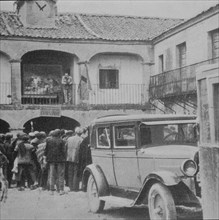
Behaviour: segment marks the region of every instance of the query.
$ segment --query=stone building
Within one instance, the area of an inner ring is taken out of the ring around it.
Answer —
[[[96,117],[107,115],[129,113],[150,113],[170,111],[174,112],[183,110],[185,114],[185,103],[176,103],[183,108],[174,110],[175,96],[180,94],[173,91],[174,96],[170,96],[166,97],[166,87],[161,83],[168,83],[160,79],[173,69],[178,67],[176,56],[184,56],[180,51],[176,52],[175,46],[178,48],[186,42],[186,49],[191,52],[186,58],[186,64],[182,61],[181,65],[189,65],[207,60],[207,45],[201,46],[206,38],[209,45],[217,48],[218,42],[218,5],[187,21],[180,19],[155,18],[145,17],[65,13],[57,13],[56,0],[45,0],[43,1],[17,1],[17,12],[0,11],[0,133],[9,131],[16,132],[23,129],[28,132],[32,130],[43,130],[48,131],[55,128],[73,129],[77,125],[85,126]],[[67,72],[73,79],[71,89],[72,100],[70,104],[64,106],[63,95],[63,88],[61,83],[62,75]],[[195,108],[196,99],[194,95],[189,102],[190,107]],[[195,88],[193,84],[192,94],[195,94]],[[179,76],[184,80],[184,73]],[[194,57],[194,51],[199,55]],[[194,79],[195,70],[192,74]]]
[[[154,51],[154,70],[150,78],[150,100],[160,111],[173,113],[196,114],[197,104],[196,74],[200,71],[200,68],[214,69],[215,72],[219,72],[218,66],[219,64],[219,5],[216,6],[209,9],[161,34],[153,39]]]

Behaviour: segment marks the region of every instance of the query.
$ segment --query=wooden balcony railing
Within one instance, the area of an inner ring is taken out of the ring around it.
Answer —
[[[196,71],[198,67],[208,64],[219,62],[219,57],[213,59],[207,60],[197,63],[180,68],[164,72],[160,74],[153,76],[150,77],[149,94],[150,98],[163,98],[173,96],[177,96],[181,94],[189,94],[196,93]]]
[[[89,105],[108,105],[131,104],[144,104],[145,102],[146,86],[142,84],[121,84],[116,88],[105,88],[107,89],[100,88],[99,84],[91,84],[91,90],[88,91],[88,100],[82,100],[82,98],[79,91],[80,87],[74,83],[72,90],[72,100],[71,105],[76,105],[82,102],[84,102]],[[22,95],[22,104],[45,105],[62,105],[64,102],[64,98],[63,91],[58,91],[51,94],[43,94],[41,90],[36,90],[28,94],[27,93]]]

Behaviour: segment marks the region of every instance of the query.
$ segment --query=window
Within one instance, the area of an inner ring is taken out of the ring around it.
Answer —
[[[127,125],[123,126],[117,126],[114,128],[115,138],[115,148],[135,148],[136,143],[135,130],[135,126],[133,125]]]
[[[110,148],[110,131],[109,127],[101,127],[97,129],[97,138],[98,148]]]
[[[219,29],[216,30],[211,32],[212,49],[212,58],[214,58],[219,57]]]
[[[100,69],[99,72],[99,83],[100,89],[118,89],[119,85],[118,80],[118,70],[116,69]]]
[[[197,141],[197,129],[195,124],[172,124],[168,125],[155,125],[149,126],[141,125],[140,130],[140,136],[141,146],[154,145],[177,144],[188,144],[196,145]]]
[[[159,73],[163,73],[164,71],[164,59],[163,55],[160,55],[159,58]]]
[[[179,68],[186,66],[186,44],[185,42],[177,46],[178,50],[178,64]]]
[[[217,84],[214,84],[213,89],[213,97],[214,109],[214,113],[215,129],[215,142],[218,143],[219,143],[219,83],[215,83]]]

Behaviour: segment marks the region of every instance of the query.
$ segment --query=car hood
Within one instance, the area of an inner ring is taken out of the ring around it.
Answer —
[[[193,159],[195,154],[198,150],[198,147],[194,146],[182,145],[164,145],[160,146],[157,146],[145,148],[141,148],[139,151],[139,156],[145,157],[162,158],[175,158],[173,159],[182,158],[189,158]]]

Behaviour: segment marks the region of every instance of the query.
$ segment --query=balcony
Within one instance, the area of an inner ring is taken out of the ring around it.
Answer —
[[[89,91],[85,89],[84,91],[79,90],[79,85],[74,84],[72,87],[72,100],[71,104],[66,105],[65,104],[66,108],[73,106],[74,107],[82,105],[91,106],[99,106],[103,105],[108,106],[116,105],[114,106],[127,105],[138,105],[140,106],[145,104],[146,85],[140,84],[120,84],[118,88],[114,88],[102,89],[100,88],[99,84],[92,84]],[[45,91],[41,89],[34,88],[34,91],[32,88],[28,93],[26,90],[25,94],[22,94],[21,103],[23,106],[28,105],[64,105],[64,98],[63,91],[58,91],[51,93],[49,91]],[[0,104],[12,104],[8,100],[7,96],[8,94],[9,84],[5,88],[0,82],[1,90],[2,90],[1,95]],[[87,100],[83,100],[81,96],[82,92],[87,92],[88,96],[87,95]]]
[[[212,64],[218,62],[219,62],[219,57],[213,59],[207,60],[197,63],[180,68],[164,72],[160,74],[153,76],[150,77],[149,96],[153,99],[162,99],[170,97],[177,96],[185,94],[192,94],[196,93],[196,70],[201,66],[208,64]]]

